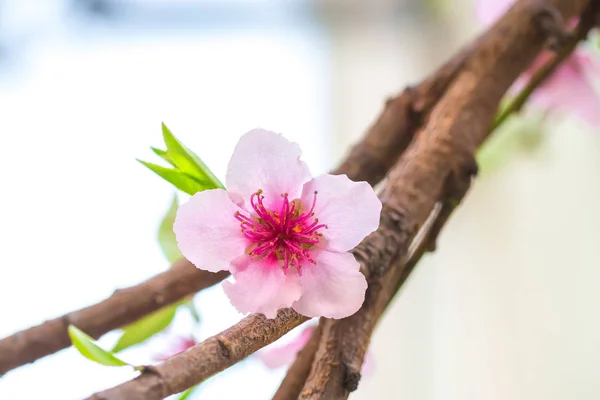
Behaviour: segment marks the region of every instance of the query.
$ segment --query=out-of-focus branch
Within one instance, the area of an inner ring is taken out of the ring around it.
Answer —
[[[379,265],[376,270],[365,270],[369,283],[364,305],[356,314],[341,320],[325,320],[321,340],[309,377],[299,398],[303,400],[344,399],[356,388],[360,379],[360,370],[371,335],[379,318],[387,305],[407,277],[414,265],[405,261],[390,270],[391,260],[407,258],[409,245],[434,208],[437,201],[443,201],[446,206],[442,207],[441,220],[432,226],[432,233],[436,233],[468,188],[471,175],[475,173],[474,151],[490,133],[490,123],[504,94],[517,77],[537,56],[547,38],[535,22],[540,12],[551,10],[567,18],[582,12],[589,1],[560,0],[532,1],[520,0],[493,27],[480,37],[478,46],[444,96],[435,107],[427,123],[391,171],[388,184],[383,192],[384,208],[380,229],[370,236],[369,241],[379,241],[380,245],[362,249],[364,242],[357,249],[363,260],[369,260],[368,265]],[[379,249],[375,254],[368,250]]]
[[[117,291],[114,295],[101,302],[14,334],[0,341],[0,376],[13,369],[65,348],[71,345],[66,328],[70,323],[96,338],[112,330],[131,323],[160,308],[178,301],[226,278],[228,273],[215,274],[198,270],[189,262],[182,260],[177,266],[138,285]],[[427,117],[436,101],[443,95],[470,53],[470,48],[465,48],[415,88],[406,90],[399,96],[387,102],[382,113],[360,142],[354,146],[346,159],[331,173],[345,174],[354,181],[368,181],[372,186],[379,182],[411,141],[414,133]]]

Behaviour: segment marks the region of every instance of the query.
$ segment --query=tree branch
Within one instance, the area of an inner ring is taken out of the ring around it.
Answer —
[[[390,260],[405,258],[411,242],[439,200],[446,199],[442,221],[433,225],[432,231],[435,235],[453,208],[468,189],[470,177],[476,170],[473,153],[488,135],[491,120],[505,91],[540,51],[545,39],[533,21],[541,7],[550,8],[569,18],[582,11],[588,1],[559,0],[535,1],[521,0],[512,7],[491,29],[480,38],[479,46],[439,103],[435,107],[428,122],[390,172],[390,184],[386,186],[382,196],[385,201],[380,229],[368,239],[381,241],[377,253],[362,250],[363,259],[371,261],[370,265],[378,265],[378,269],[365,271],[370,281],[363,307],[354,315],[341,320],[325,320],[320,344],[308,379],[299,398],[303,400],[332,399],[345,399],[357,386],[360,379],[360,370],[369,341],[376,324],[388,303],[407,277],[414,265],[406,262],[390,270]],[[372,264],[373,259],[380,260],[377,264]]]
[[[261,348],[273,342],[297,326],[309,319],[296,313],[290,309],[284,309],[279,311],[276,319],[267,319],[262,315],[250,315],[232,327],[196,345],[191,348],[168,359],[164,363],[151,368],[149,372],[143,373],[135,379],[113,388],[93,395],[85,400],[143,400],[162,399],[168,396],[185,390],[209,378],[215,374],[235,364]]]
[[[63,349],[71,345],[66,328],[71,323],[96,338],[112,330],[134,322],[148,314],[215,284],[226,278],[228,273],[215,274],[197,269],[184,259],[177,268],[172,268],[138,285],[117,291],[114,295],[99,303],[70,313],[14,334],[0,341],[0,376],[11,370]],[[356,144],[341,165],[334,170],[331,174],[345,174],[354,181],[368,181],[372,186],[379,182],[411,141],[414,133],[421,125],[437,101],[443,94],[460,69],[471,52],[470,48],[465,48],[414,89],[408,88],[395,98],[387,102],[382,113],[360,142]]]
[[[182,299],[191,294],[215,284],[225,278],[227,274],[223,272],[217,274],[200,270],[184,259],[177,262],[167,271],[157,275],[138,285],[116,291],[104,301],[46,322],[12,335],[0,341],[0,376],[10,370],[70,346],[71,342],[67,332],[68,325],[73,324],[96,339],[107,332],[133,322],[143,316]]]

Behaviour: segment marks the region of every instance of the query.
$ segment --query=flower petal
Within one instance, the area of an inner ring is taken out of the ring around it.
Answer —
[[[532,100],[542,106],[564,112],[570,112],[583,120],[593,127],[600,128],[600,98],[589,78],[596,74],[599,68],[597,59],[593,59],[582,53],[577,52],[567,59],[538,91],[534,92]]]
[[[173,335],[170,342],[168,343],[169,347],[162,352],[153,355],[152,359],[159,361],[164,361],[169,358],[186,350],[194,346],[198,342],[190,335],[186,336],[178,335]]]
[[[302,267],[302,274],[300,279],[302,286],[302,297],[292,305],[292,308],[301,314],[310,317],[344,318],[354,314],[361,306],[364,301],[367,284],[365,277],[359,270],[360,266],[351,253],[335,253],[323,251],[318,254],[317,264],[311,264]]]
[[[493,24],[503,13],[507,11],[510,6],[514,3],[514,0],[479,0],[477,3],[476,12],[477,18],[480,22],[486,26]]]
[[[220,188],[196,193],[185,203],[179,207],[173,228],[180,250],[187,259],[201,269],[213,272],[229,269],[231,260],[244,254],[246,246],[246,241],[240,230],[239,222],[234,217],[235,211],[243,211],[230,200],[226,192]]]
[[[296,358],[298,353],[305,345],[309,340],[312,335],[314,328],[312,326],[304,329],[300,335],[290,342],[282,346],[275,342],[269,345],[257,352],[257,355],[262,362],[269,368],[273,369],[290,365]]]
[[[329,251],[340,252],[347,251],[355,247],[363,239],[378,228],[382,204],[371,186],[365,182],[353,182],[345,175],[322,175],[305,184],[303,189],[302,200],[304,207],[308,207],[314,200],[314,190],[318,192],[316,198],[315,217],[319,219],[319,223],[327,224],[327,229],[320,230],[324,238],[324,248]]]
[[[297,144],[289,141],[280,134],[262,129],[255,129],[241,136],[229,163],[226,178],[227,188],[229,192],[240,194],[246,203],[249,197],[259,189],[263,190],[265,198],[265,204],[271,208],[279,206],[281,201],[280,195],[287,192],[292,199],[300,196],[303,184],[311,179],[310,173],[306,164],[300,160],[301,150]]]
[[[233,306],[241,313],[262,313],[268,318],[275,318],[278,310],[282,308],[290,307],[294,301],[300,297],[301,287],[296,271],[291,268],[284,272],[277,262],[272,262],[253,260],[248,257],[244,257],[242,263],[237,265],[232,274],[235,279],[235,283],[229,281],[223,282],[223,287]]]

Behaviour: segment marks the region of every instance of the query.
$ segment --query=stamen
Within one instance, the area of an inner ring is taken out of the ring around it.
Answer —
[[[316,204],[317,190],[313,194],[313,199],[310,209],[306,212],[302,212],[301,204],[296,200],[289,201],[288,192],[280,195],[282,201],[278,211],[270,210],[265,207],[263,191],[259,189],[250,196],[250,205],[254,215],[245,215],[238,211],[233,215],[240,223],[241,232],[248,241],[251,250],[246,253],[251,257],[259,257],[264,260],[270,259],[279,261],[282,269],[286,270],[292,266],[296,267],[298,273],[302,276],[302,262],[316,264],[310,253],[310,248],[318,243],[324,235],[319,230],[323,228],[327,229],[327,225],[320,223],[318,218],[313,219]]]

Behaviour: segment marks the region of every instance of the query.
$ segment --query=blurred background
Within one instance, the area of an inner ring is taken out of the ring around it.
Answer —
[[[148,146],[161,147],[161,120],[222,178],[238,136],[257,126],[278,131],[300,144],[314,175],[331,169],[378,115],[386,98],[422,78],[482,29],[475,17],[474,0],[0,0],[0,131],[4,147],[0,161],[0,269],[0,337],[101,300],[118,288],[133,285],[169,267],[156,240],[156,231],[175,190],[134,159],[155,160]],[[493,399],[588,400],[600,398],[599,234],[600,214],[600,132],[569,116],[542,124],[532,115],[511,121],[489,142],[482,164],[483,172],[444,232],[436,252],[420,264],[382,320],[371,344],[374,368],[351,399]],[[0,377],[0,399],[78,399],[135,376],[131,369],[102,367],[68,349]],[[286,369],[270,370],[253,357],[207,382],[191,397],[209,399],[267,399],[274,392]],[[169,331],[205,339],[241,319],[217,286],[195,297],[202,321],[194,328],[189,314],[180,311]],[[122,358],[133,363],[146,363],[164,347],[169,335],[159,335],[148,343],[122,352]],[[119,334],[110,332],[99,343],[110,349]]]

